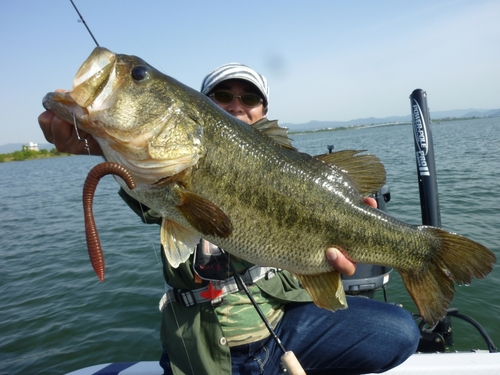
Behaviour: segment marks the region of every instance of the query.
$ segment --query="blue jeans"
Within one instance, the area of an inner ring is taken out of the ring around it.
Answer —
[[[349,308],[333,313],[317,307],[312,303],[291,303],[286,306],[284,317],[275,330],[285,349],[293,352],[308,375],[339,374],[360,374],[384,372],[400,364],[416,351],[419,341],[420,333],[410,313],[398,306],[361,297],[348,297]],[[270,337],[262,341],[231,348],[232,368],[233,375],[274,375],[282,373],[280,358],[283,354],[273,338]],[[169,360],[162,357],[163,364]]]

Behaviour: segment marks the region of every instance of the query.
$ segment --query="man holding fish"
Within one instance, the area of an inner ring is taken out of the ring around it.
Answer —
[[[224,280],[229,272],[226,259],[218,247],[202,239],[194,255],[174,268],[162,253],[167,292],[161,301],[162,318],[161,337],[164,350],[160,363],[167,374],[280,374],[280,358],[282,354],[246,296],[235,284],[234,278]],[[400,364],[416,350],[419,338],[419,332],[410,314],[400,307],[361,297],[347,297],[349,308],[333,313],[312,303],[309,295],[289,272],[267,267],[259,267],[231,255],[231,259],[245,279],[254,298],[279,337],[284,347],[294,352],[307,374],[354,374],[383,372]],[[242,64],[230,63],[219,67],[206,76],[200,91],[226,112],[249,125],[265,122],[269,106],[269,90],[266,79],[254,70]],[[48,110],[39,116],[39,124],[47,140],[55,145],[59,151],[77,154],[88,154],[87,147],[93,155],[105,155],[92,135],[81,129],[77,135],[75,127]],[[324,253],[332,267],[345,275],[353,275],[356,266],[340,251],[332,247]],[[142,217],[143,221],[151,223],[159,221],[154,211],[136,201],[121,188],[120,194],[131,208]],[[367,198],[364,202],[375,207],[375,201]],[[222,291],[221,282],[229,291]]]

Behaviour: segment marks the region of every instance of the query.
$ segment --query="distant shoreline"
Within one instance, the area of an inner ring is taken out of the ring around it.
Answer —
[[[411,125],[411,122],[399,122],[397,123],[370,124],[360,125],[344,126],[324,128],[320,128],[312,130],[302,130],[304,131],[296,130],[288,131],[288,134],[305,134],[323,132],[331,132],[336,131],[351,130],[367,128],[382,127],[392,126],[407,125]]]
[[[29,150],[15,151],[11,153],[4,154],[0,154],[0,163],[9,162],[13,162],[31,160],[51,158],[58,157],[69,156],[73,156],[72,154],[59,152],[55,148],[49,151],[45,149],[39,151]]]
[[[15,151],[10,153],[0,154],[0,163],[5,162],[21,161],[28,160],[50,158],[64,156],[73,156],[72,154],[59,152],[54,147],[51,150],[43,149],[39,151],[27,150]],[[397,122],[376,123],[366,124],[362,124],[346,126],[328,127],[303,130],[292,130],[288,129],[288,134],[293,135],[314,133],[338,131],[380,127],[407,125],[411,125],[412,121],[399,121]],[[430,120],[432,124],[438,124],[444,122],[471,120],[478,120],[492,118],[490,117],[480,117],[475,116],[471,117],[449,117]]]
[[[410,125],[413,123],[410,121],[403,121],[399,122],[376,123],[370,124],[363,124],[347,126],[330,127],[324,128],[320,128],[308,130],[289,130],[287,134],[303,134],[323,132],[327,132],[358,129],[367,128],[382,127],[393,126],[406,125]],[[438,124],[442,122],[447,122],[469,120],[478,119],[476,120],[492,118],[490,117],[464,117],[462,118],[447,118],[435,119],[431,120],[431,124]]]

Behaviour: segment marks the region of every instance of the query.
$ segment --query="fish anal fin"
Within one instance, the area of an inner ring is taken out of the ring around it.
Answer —
[[[336,271],[329,272],[313,275],[297,275],[297,276],[303,287],[309,294],[315,304],[319,307],[334,311],[338,309],[343,309],[347,308],[347,303],[345,293],[344,291],[340,273]]]
[[[403,281],[424,320],[431,325],[443,318],[454,296],[455,289],[454,282],[461,284],[469,284],[473,278],[482,279],[491,271],[496,260],[495,255],[484,246],[464,237],[438,228],[421,226],[421,230],[428,232],[437,239],[435,251],[424,270],[416,275],[412,272],[399,271]]]
[[[179,202],[177,205],[177,209],[192,226],[203,235],[211,235],[226,238],[232,233],[233,226],[231,221],[227,214],[225,214],[223,210],[215,204],[199,195],[191,192],[188,190],[181,190],[179,193]]]
[[[386,179],[386,170],[379,158],[371,154],[361,154],[365,150],[344,150],[316,156],[314,157],[330,165],[335,166],[345,173],[356,184],[360,191],[361,195],[365,196],[379,191],[385,183]]]
[[[172,267],[177,268],[182,263],[186,261],[193,252],[199,240],[199,234],[165,218],[163,218],[162,221],[160,234],[160,238],[166,258]]]

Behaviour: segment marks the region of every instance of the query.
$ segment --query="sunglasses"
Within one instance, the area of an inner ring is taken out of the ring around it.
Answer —
[[[228,104],[232,102],[235,98],[239,98],[242,105],[248,107],[255,107],[262,103],[263,99],[257,95],[252,93],[244,94],[240,96],[235,95],[228,91],[217,91],[209,95],[209,97],[214,99],[217,102],[223,104]]]

